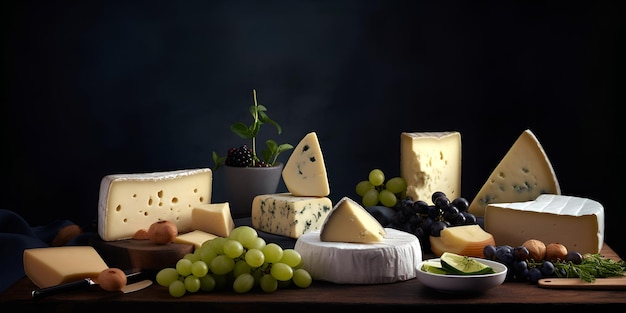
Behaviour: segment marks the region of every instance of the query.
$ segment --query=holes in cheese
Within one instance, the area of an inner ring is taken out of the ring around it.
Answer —
[[[493,235],[485,231],[478,225],[464,225],[462,226],[448,227],[442,230],[439,237],[430,236],[431,251],[436,255],[440,256],[445,252],[449,252],[465,256],[480,257],[484,257],[483,250],[486,245],[495,245],[495,241]]]
[[[209,168],[200,169],[134,174],[119,174],[106,176],[101,180],[98,208],[98,232],[101,238],[106,241],[129,239],[140,229],[148,229],[152,223],[162,220],[174,221],[180,233],[192,231],[191,218],[193,207],[211,202],[212,172]]]

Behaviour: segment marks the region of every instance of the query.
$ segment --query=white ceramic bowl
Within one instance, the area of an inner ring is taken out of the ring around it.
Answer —
[[[426,286],[437,290],[441,292],[450,293],[480,293],[497,286],[501,285],[505,280],[507,272],[507,268],[504,264],[494,261],[478,258],[474,258],[479,261],[493,268],[495,273],[491,274],[475,275],[461,275],[439,274],[432,273],[422,270],[422,266],[424,262],[435,261],[440,262],[439,258],[421,261],[418,265],[417,279]]]

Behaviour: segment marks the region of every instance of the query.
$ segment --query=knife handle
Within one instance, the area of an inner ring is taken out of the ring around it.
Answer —
[[[66,291],[74,290],[83,288],[91,286],[96,283],[90,278],[86,278],[81,280],[73,282],[52,286],[32,291],[32,299],[39,299],[49,295],[51,295]]]

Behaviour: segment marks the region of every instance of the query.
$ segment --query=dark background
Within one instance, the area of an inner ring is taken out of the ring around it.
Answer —
[[[95,221],[100,180],[107,174],[159,171],[213,166],[211,151],[225,155],[228,148],[246,143],[230,132],[228,126],[235,121],[251,122],[247,108],[252,104],[252,89],[256,87],[260,103],[267,106],[269,115],[282,125],[284,132],[279,137],[269,125],[262,128],[261,139],[271,138],[296,145],[307,132],[316,131],[323,149],[334,202],[344,196],[357,197],[353,188],[373,168],[382,168],[389,177],[399,175],[400,132],[460,130],[463,142],[462,196],[472,199],[504,154],[525,129],[532,129],[543,145],[555,169],[564,194],[593,198],[606,206],[606,241],[622,256],[626,255],[623,196],[623,153],[617,127],[617,106],[624,103],[623,21],[625,7],[618,1],[135,1],[3,1],[3,94],[2,129],[3,169],[2,207],[18,212],[33,225],[42,225],[57,219],[68,219],[84,225]],[[220,170],[215,175],[213,202],[223,201]]]

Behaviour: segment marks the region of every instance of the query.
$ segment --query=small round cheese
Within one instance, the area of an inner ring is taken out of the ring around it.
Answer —
[[[339,284],[378,284],[409,280],[415,278],[418,270],[417,264],[422,261],[422,253],[419,240],[416,236],[406,232],[386,227],[386,235],[382,242],[374,243],[358,243],[324,242],[320,240],[320,230],[311,231],[299,237],[294,247],[302,256],[303,266],[311,275],[314,280],[321,280]]]

